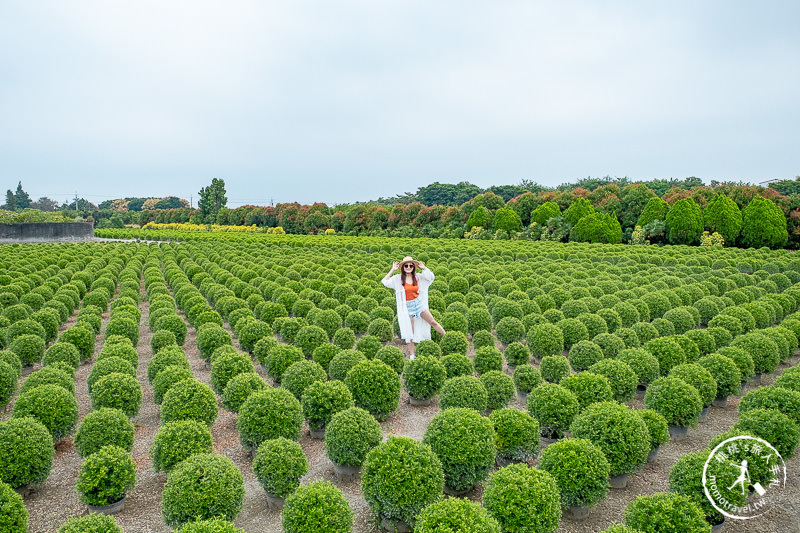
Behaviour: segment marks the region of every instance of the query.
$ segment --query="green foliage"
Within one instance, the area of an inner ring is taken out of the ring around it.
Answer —
[[[265,368],[270,377],[279,384],[281,382],[284,372],[293,364],[305,359],[301,349],[291,345],[283,344],[279,344],[270,350],[268,355],[264,363]]]
[[[540,369],[542,377],[545,381],[552,383],[559,383],[564,377],[569,375],[571,371],[570,361],[565,357],[561,355],[555,355],[553,356],[546,356],[542,358],[540,365]]]
[[[769,338],[756,332],[750,332],[735,338],[730,345],[742,349],[752,357],[755,372],[765,374],[774,372],[780,362],[780,354],[777,345]]]
[[[561,516],[561,504],[558,486],[552,475],[524,464],[515,464],[500,469],[491,475],[483,494],[483,505],[500,524],[504,531],[525,531],[549,533],[557,529]],[[527,509],[523,514],[518,511],[522,508]]]
[[[675,244],[696,244],[703,230],[703,216],[700,208],[692,198],[683,198],[675,203],[669,210],[666,217],[667,229],[667,237],[670,243]]]
[[[498,457],[509,461],[524,462],[537,456],[539,450],[540,430],[538,421],[526,413],[511,408],[495,409],[489,417],[494,427],[495,445]]]
[[[214,357],[211,366],[211,384],[214,390],[220,394],[224,391],[229,381],[238,374],[253,372],[254,368],[251,359],[247,355],[238,353],[232,353]]]
[[[492,422],[472,409],[466,408],[452,408],[441,411],[434,416],[428,425],[423,440],[423,444],[429,445],[441,462],[444,473],[445,485],[454,491],[467,490],[485,478],[494,464],[496,452],[494,441],[494,432]]]
[[[196,420],[210,426],[216,418],[218,413],[217,399],[209,386],[194,379],[187,379],[174,384],[164,396],[161,406],[161,423],[183,420]]]
[[[527,401],[527,412],[539,421],[542,436],[549,438],[560,438],[570,425],[580,409],[578,400],[572,392],[561,386],[549,383],[544,383],[534,388],[529,394]]]
[[[646,424],[650,437],[650,449],[652,450],[669,441],[670,438],[666,419],[662,415],[651,409],[643,409],[635,411]]]
[[[466,224],[468,231],[474,227],[488,228],[489,223],[489,218],[487,209],[483,206],[480,206],[472,212],[468,218]]]
[[[467,499],[455,498],[447,498],[447,499],[434,503],[425,508],[418,517],[415,532],[420,533],[462,532],[469,533],[500,533],[501,529],[499,523],[489,515],[488,511],[478,504]]]
[[[190,371],[190,365],[188,360],[183,352],[178,346],[162,348],[157,354],[155,354],[148,364],[147,371],[148,380],[152,383],[160,372],[166,368],[172,366],[177,366]]]
[[[476,372],[480,375],[493,370],[502,370],[503,366],[503,359],[502,354],[498,349],[493,346],[487,346],[476,349],[473,361]]]
[[[269,388],[262,391],[251,394],[242,406],[237,419],[237,428],[242,446],[248,449],[257,449],[260,444],[266,440],[283,437],[293,440],[299,440],[303,417],[300,403],[288,390],[281,388]]]
[[[723,236],[724,242],[730,246],[734,245],[738,237],[742,227],[742,214],[736,203],[724,194],[718,193],[711,200],[703,211],[704,228],[710,232],[718,232]]]
[[[445,381],[440,393],[439,404],[442,410],[455,407],[462,407],[475,409],[479,412],[486,410],[488,403],[488,394],[484,385],[479,379],[471,375],[463,375],[449,378]]]
[[[535,222],[542,227],[549,219],[561,215],[561,208],[554,202],[548,200],[531,212],[531,222]]]
[[[114,356],[102,359],[96,362],[93,367],[87,378],[87,385],[89,394],[91,395],[93,386],[99,379],[112,373],[126,374],[135,378],[137,374],[136,368],[128,361],[120,357]]]
[[[382,434],[380,425],[370,413],[358,407],[351,407],[334,414],[326,426],[324,444],[326,452],[331,461],[340,465],[361,466],[370,450],[382,442]]]
[[[210,454],[196,454],[177,464],[168,475],[162,493],[162,515],[167,525],[174,528],[193,520],[217,517],[232,520],[237,516],[241,509],[245,491],[242,474],[229,458],[223,456]]]
[[[640,348],[630,348],[622,351],[617,357],[617,360],[621,361],[629,365],[637,375],[638,383],[645,385],[653,381],[659,376],[660,372],[659,362],[657,358],[648,351]]]
[[[618,244],[622,242],[622,229],[616,215],[612,214],[603,214],[595,212],[586,215],[579,220],[573,227],[570,233],[570,240],[579,242]]]
[[[12,413],[13,418],[31,417],[45,426],[51,434],[55,443],[72,433],[77,423],[78,415],[78,406],[75,397],[68,391],[58,385],[46,384],[31,389],[19,396],[16,401]]]
[[[435,396],[441,389],[447,377],[447,370],[444,364],[435,357],[427,356],[419,356],[415,359],[407,362],[403,371],[403,383],[406,390],[411,397],[421,400],[426,400]]]
[[[304,533],[310,531],[322,533],[350,533],[353,522],[353,514],[346,499],[337,487],[326,481],[319,481],[300,487],[291,495],[287,498],[284,506],[282,526],[285,533]]]
[[[93,410],[105,407],[120,409],[129,417],[133,417],[138,413],[142,399],[142,391],[141,386],[135,377],[128,374],[114,372],[100,378],[94,383],[90,396]]]
[[[500,409],[506,406],[514,396],[515,392],[515,388],[513,380],[511,377],[499,370],[492,370],[481,375],[480,380],[487,392],[487,408],[492,410],[496,409]]]
[[[313,383],[306,388],[302,397],[302,411],[311,429],[316,430],[324,428],[333,416],[338,412],[354,406],[351,390],[342,382],[336,380],[327,382],[318,381]]]
[[[604,358],[603,350],[598,345],[591,341],[587,340],[582,340],[571,346],[569,353],[569,362],[571,367],[577,371],[587,370],[591,366]]]
[[[673,367],[669,374],[670,377],[675,377],[681,379],[696,389],[700,395],[704,407],[710,405],[713,400],[717,397],[717,384],[710,372],[700,365],[693,363],[688,363]]]
[[[561,440],[545,448],[538,464],[539,469],[552,475],[555,480],[560,492],[562,506],[580,506],[585,507],[592,506],[606,497],[608,489],[608,479],[610,471],[610,466],[602,450],[589,440],[572,438]]]
[[[55,451],[53,438],[48,429],[36,419],[30,417],[14,418],[0,422],[0,480],[15,489],[29,485],[38,485],[45,481],[49,476]]]
[[[763,387],[750,391],[742,397],[738,409],[740,415],[754,409],[774,409],[788,416],[791,420],[800,425],[800,392],[780,387],[773,386]]]
[[[30,374],[23,382],[20,388],[20,395],[24,394],[28,391],[36,387],[43,385],[57,385],[74,395],[75,391],[75,385],[73,375],[67,373],[67,370],[62,370],[53,365],[48,367],[44,367]],[[71,366],[66,368],[71,370]]]
[[[405,363],[405,357],[402,351],[395,346],[387,345],[379,349],[375,354],[374,359],[384,362],[399,374],[403,372],[403,368]]]
[[[512,378],[513,377],[514,384],[517,391],[524,394],[528,394],[534,388],[542,383],[543,379],[540,370],[529,364],[519,365],[514,371]]]
[[[394,370],[383,362],[375,360],[360,361],[348,371],[344,381],[352,393],[355,405],[368,411],[379,420],[383,420],[392,412],[398,408],[401,388],[400,378]]]
[[[603,376],[607,379],[612,391],[614,400],[623,403],[632,399],[635,394],[638,382],[637,374],[633,370],[628,364],[622,361],[613,359],[604,359],[591,366],[588,370],[591,373],[598,375]]]
[[[197,520],[193,522],[188,522],[176,530],[175,533],[244,533],[244,530],[237,528],[231,523],[222,519],[209,519],[207,520]]]
[[[696,426],[698,420],[703,407],[702,398],[696,389],[679,378],[669,376],[660,378],[651,383],[645,394],[644,402],[646,408],[654,410],[663,416],[668,424],[679,426]]]
[[[220,326],[214,323],[208,323],[198,328],[196,340],[201,357],[208,360],[216,349],[222,346],[228,345],[232,345],[232,341],[230,335]]]
[[[450,378],[465,375],[472,375],[475,370],[474,365],[472,360],[461,354],[450,354],[443,357],[441,361],[446,370],[446,378]]]
[[[704,514],[697,504],[686,496],[673,493],[657,493],[650,495],[641,495],[625,509],[625,521],[628,526],[644,533],[663,533],[671,532],[692,533],[710,533],[712,527],[704,520]]]
[[[773,201],[756,195],[742,211],[742,220],[741,241],[744,246],[752,248],[768,247],[773,249],[782,247],[788,242],[788,235],[786,219],[781,209]]]
[[[308,470],[307,460],[299,443],[280,437],[275,439],[264,441],[258,448],[253,464],[253,469],[259,482],[267,493],[280,498],[285,498],[294,492],[300,485],[300,479]]]
[[[493,227],[496,230],[501,230],[509,232],[517,232],[522,230],[522,221],[519,215],[510,207],[503,207],[494,212]]]
[[[58,533],[123,533],[123,531],[117,524],[113,516],[96,513],[91,513],[84,516],[71,517],[59,528]]]
[[[24,334],[15,338],[9,345],[10,350],[17,356],[24,366],[30,366],[42,360],[45,348],[45,341],[41,336],[33,334]]]
[[[80,495],[81,501],[89,505],[100,506],[108,505],[121,499],[134,486],[136,479],[136,465],[126,450],[112,445],[106,445],[96,452],[86,457],[79,472],[76,489]]]
[[[564,349],[564,336],[560,327],[550,323],[534,325],[527,333],[527,345],[533,356],[537,359],[552,355],[561,355]]]
[[[0,530],[9,533],[28,533],[28,512],[21,496],[14,491],[10,486],[0,481],[0,509],[2,509],[2,514],[0,514]]]
[[[656,196],[649,199],[636,223],[637,226],[646,226],[652,222],[658,220],[665,221],[670,208],[668,204],[661,198]]]
[[[168,472],[180,462],[193,455],[200,453],[213,453],[212,437],[208,426],[195,420],[180,420],[162,425],[156,433],[150,453],[153,459],[153,470]]]
[[[611,401],[613,398],[613,392],[608,380],[603,376],[586,371],[567,376],[560,381],[559,385],[573,393],[578,401],[580,410],[584,409],[589,405],[596,402],[605,401]]]
[[[645,349],[653,355],[658,360],[660,373],[662,376],[667,375],[673,367],[685,362],[685,352],[677,342],[673,339],[665,337],[661,337],[648,341],[645,345]]]
[[[86,457],[98,451],[105,445],[112,445],[129,452],[133,449],[134,437],[134,426],[123,412],[117,409],[105,408],[100,408],[89,413],[84,417],[75,435],[74,442],[76,450],[80,456]]]
[[[314,382],[322,381],[326,381],[327,375],[324,369],[317,363],[313,361],[304,360],[293,364],[287,369],[283,376],[282,385],[293,394],[296,398],[300,399],[305,389]]]

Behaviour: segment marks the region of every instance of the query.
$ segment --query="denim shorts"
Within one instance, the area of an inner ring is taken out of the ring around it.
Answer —
[[[420,316],[421,312],[425,311],[422,304],[421,300],[418,296],[416,299],[406,301],[407,308],[409,316],[418,317]]]

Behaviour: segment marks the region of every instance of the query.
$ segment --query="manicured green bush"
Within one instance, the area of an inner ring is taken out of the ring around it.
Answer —
[[[751,355],[754,365],[754,371],[757,373],[762,373],[766,374],[774,372],[780,362],[780,354],[777,345],[767,337],[756,332],[752,332],[739,336],[732,341],[731,346],[741,348]]]
[[[566,318],[556,324],[562,331],[564,342],[564,348],[568,350],[576,343],[583,340],[589,340],[589,332],[583,322],[575,318]]]
[[[4,361],[0,361],[0,405],[5,406],[14,394],[17,384],[17,380],[16,371],[9,364]]]
[[[135,378],[137,374],[136,368],[128,361],[120,357],[114,356],[97,361],[94,365],[87,379],[87,385],[89,394],[91,395],[93,386],[99,379],[109,374],[114,373],[126,374]]]
[[[710,533],[712,527],[704,520],[704,514],[697,504],[685,496],[673,493],[657,493],[650,495],[641,495],[625,509],[625,525],[645,533],[673,532],[690,533]]]
[[[703,481],[704,468],[709,457],[711,449],[706,449],[682,455],[669,471],[669,485],[670,491],[685,496],[695,503],[703,512],[705,520],[711,524],[720,524],[724,517],[712,505],[706,496]],[[707,476],[713,476],[719,497],[723,497],[732,505],[741,506],[745,505],[745,498],[738,489],[732,491],[727,488],[733,486],[736,480],[736,469],[731,469],[727,462],[721,464],[712,460],[708,465]]]
[[[733,246],[740,233],[742,225],[742,215],[740,210],[735,202],[723,194],[718,193],[711,200],[703,211],[704,227],[710,232],[717,232],[721,234],[726,245]]]
[[[88,515],[70,518],[59,528],[58,533],[123,533],[123,531],[117,524],[113,516],[96,513],[90,513]]]
[[[155,404],[160,405],[164,396],[172,386],[181,381],[194,378],[192,371],[182,366],[173,365],[165,368],[161,371],[153,382],[153,400]]]
[[[641,409],[635,411],[646,424],[650,437],[650,449],[652,450],[669,441],[670,438],[668,430],[668,425],[666,420],[662,415],[651,409]]]
[[[555,480],[551,474],[524,464],[515,464],[500,469],[491,475],[483,494],[483,505],[500,524],[503,531],[531,531],[549,533],[557,529],[561,516],[561,503],[558,487]],[[527,510],[523,514],[518,511],[523,508]]]
[[[217,393],[222,394],[230,380],[237,375],[243,373],[253,372],[254,368],[251,359],[247,355],[239,353],[215,356],[211,365],[211,383],[212,387]]]
[[[8,345],[10,349],[20,360],[24,366],[30,366],[42,360],[45,348],[45,342],[42,337],[34,334],[25,334],[17,337]]]
[[[483,384],[487,392],[488,401],[487,408],[491,410],[496,409],[500,409],[506,406],[514,396],[515,392],[515,388],[513,380],[511,377],[499,370],[492,370],[481,375],[480,380]]]
[[[344,380],[345,383],[352,393],[355,405],[368,411],[379,420],[383,420],[392,412],[398,409],[399,403],[401,384],[400,378],[394,370],[383,362],[375,360],[360,361],[349,370]]]
[[[47,366],[60,361],[68,364],[75,369],[80,365],[80,355],[77,349],[70,343],[61,342],[51,345],[45,352],[42,362],[44,366]]]
[[[542,358],[540,365],[540,369],[542,377],[545,381],[552,383],[559,383],[564,377],[569,375],[571,371],[570,363],[567,358],[561,355],[557,355],[555,356],[546,356]]]
[[[775,249],[783,247],[787,242],[788,236],[786,219],[782,211],[773,201],[756,195],[742,211],[742,219],[741,242],[747,248],[760,248],[764,246]]]
[[[2,513],[0,513],[0,530],[9,533],[28,533],[28,512],[21,496],[14,491],[7,483],[0,482],[0,509],[2,509]]]
[[[439,359],[429,356],[420,356],[415,359],[407,362],[403,371],[403,383],[404,387],[411,397],[420,400],[427,400],[439,393],[447,377],[447,371],[445,366]]]
[[[548,323],[535,325],[527,332],[527,345],[535,359],[539,359],[551,355],[561,355],[564,349],[564,338],[562,329],[554,324]]]
[[[162,515],[167,525],[174,528],[193,520],[217,517],[232,520],[237,516],[241,509],[245,491],[242,474],[229,458],[223,456],[210,454],[195,454],[176,465],[168,475],[162,494]]]
[[[47,334],[43,326],[34,320],[32,319],[24,319],[13,323],[6,329],[6,341],[10,346],[17,337],[24,335],[35,335],[40,337],[43,341],[47,342]]]
[[[795,421],[785,414],[775,409],[763,409],[759,408],[748,410],[742,413],[732,429],[748,433],[765,440],[775,447],[784,459],[792,457],[800,443],[800,427]]]
[[[513,342],[508,345],[503,353],[504,356],[510,367],[514,367],[529,363],[530,359],[530,352],[526,346],[519,342]]]
[[[538,369],[528,364],[518,366],[514,371],[512,378],[517,392],[524,394],[528,394],[533,388],[541,384],[543,380],[541,373]]]
[[[315,382],[305,389],[302,399],[302,410],[311,430],[319,430],[324,428],[335,413],[354,406],[352,394],[345,384],[340,381],[330,381],[328,382]]]
[[[137,347],[139,336],[139,326],[133,319],[123,316],[118,317],[112,317],[106,324],[105,335],[111,335],[118,334],[130,339],[134,347]]]
[[[652,340],[660,336],[658,330],[654,327],[652,323],[646,322],[638,322],[633,324],[631,328],[633,329],[641,343],[643,345]]]
[[[600,346],[589,340],[582,340],[573,345],[570,349],[569,354],[569,362],[571,367],[577,371],[587,370],[591,366],[604,358],[603,352]]]
[[[489,417],[494,427],[495,445],[498,457],[506,461],[523,462],[536,457],[539,450],[540,430],[538,420],[525,413],[511,408],[495,409]]]
[[[176,366],[190,370],[190,364],[183,351],[180,347],[175,346],[162,348],[157,354],[155,354],[148,364],[147,371],[148,380],[153,383],[158,374],[167,367]]]
[[[243,529],[237,528],[231,523],[222,519],[210,519],[206,520],[198,520],[186,523],[175,531],[175,533],[245,533]]]
[[[284,372],[293,364],[305,359],[302,350],[294,346],[285,344],[279,344],[270,350],[264,365],[266,370],[269,375],[275,382],[280,383]]]
[[[755,374],[754,363],[751,355],[742,348],[730,346],[726,346],[719,349],[718,353],[734,362],[739,370],[742,383],[746,381]]]
[[[208,426],[195,420],[180,420],[163,424],[155,434],[150,454],[153,459],[153,470],[169,472],[176,465],[190,456],[200,453],[213,453],[212,437]]]
[[[379,349],[375,354],[374,359],[382,361],[389,366],[399,374],[403,372],[403,368],[405,363],[405,357],[402,351],[395,346],[387,345]]]
[[[613,393],[609,381],[603,376],[586,371],[571,375],[564,378],[560,381],[560,385],[573,393],[578,401],[581,410],[593,403],[601,401],[609,401],[613,400]]]
[[[46,384],[32,388],[19,396],[16,401],[11,416],[15,418],[29,417],[33,418],[45,426],[52,436],[55,443],[72,433],[77,423],[78,415],[78,404],[73,394],[58,385]]]
[[[464,355],[460,354],[450,354],[443,357],[441,361],[446,370],[446,378],[456,377],[462,375],[472,375],[475,370],[473,361]]]
[[[441,358],[443,353],[441,346],[432,340],[423,340],[417,344],[416,349],[416,356],[430,356],[438,358]]]
[[[488,394],[485,387],[481,381],[473,376],[469,375],[465,375],[446,379],[440,393],[439,404],[442,410],[454,407],[465,407],[474,409],[480,412],[486,410],[488,403]]]
[[[773,384],[774,386],[781,387],[800,392],[800,372],[790,372],[784,371],[775,381]]]
[[[710,372],[700,365],[691,363],[674,366],[670,372],[669,376],[681,379],[696,389],[700,395],[704,407],[708,407],[717,396],[717,384]]]
[[[544,383],[534,388],[529,394],[527,401],[527,410],[529,414],[538,420],[542,436],[548,438],[561,438],[579,412],[579,402],[573,393],[560,385]]]
[[[674,366],[681,364],[685,362],[685,353],[679,344],[674,340],[670,338],[656,338],[646,343],[644,348],[658,359],[660,374],[663,376],[667,375]]]
[[[128,374],[116,372],[103,376],[94,383],[90,397],[93,410],[105,407],[120,409],[129,417],[135,416],[139,411],[142,399],[142,390],[141,386],[135,377]]]
[[[370,413],[358,407],[351,407],[334,414],[326,426],[324,444],[326,452],[331,461],[340,465],[361,466],[370,450],[382,442],[382,435],[380,425]]]
[[[96,359],[97,363],[98,362],[107,358],[116,357],[124,359],[130,363],[134,368],[138,368],[138,354],[135,348],[128,344],[119,343],[113,344],[106,343],[101,350]],[[177,346],[176,349],[180,350]]]
[[[163,397],[161,408],[161,423],[183,420],[196,420],[210,426],[218,416],[218,409],[216,397],[209,386],[194,379],[187,379],[174,384]]]
[[[305,486],[298,487],[296,491],[286,499],[283,511],[282,529],[286,533],[304,533],[310,531],[325,533],[350,533],[353,522],[353,513],[350,508],[347,500],[335,486],[326,481],[318,481]]]
[[[18,380],[21,374],[22,364],[18,356],[9,350],[0,350],[0,361],[6,363],[11,369],[13,374],[12,375],[14,383]]]
[[[126,450],[112,445],[106,445],[96,452],[86,457],[79,472],[76,487],[82,502],[94,506],[105,506],[120,500],[134,486],[136,479],[136,465]]]
[[[472,409],[466,408],[452,408],[441,411],[434,416],[428,425],[422,443],[429,445],[441,462],[444,473],[445,485],[452,490],[457,491],[469,489],[486,477],[494,464],[496,453],[494,441],[494,432],[492,422]]]
[[[73,374],[67,372],[72,372],[72,368],[68,366],[66,370],[59,369],[57,366],[44,367],[30,374],[23,382],[20,388],[20,395],[24,394],[28,391],[36,387],[43,385],[56,385],[68,391],[74,395],[75,391],[75,386]]]
[[[314,382],[327,380],[327,375],[324,369],[317,363],[313,361],[304,360],[293,364],[283,373],[282,386],[291,392],[299,401],[305,389]]]
[[[565,507],[574,506],[588,507],[594,505],[606,497],[608,490],[608,479],[610,471],[610,466],[602,450],[590,441],[583,439],[570,438],[564,439],[549,446],[543,450],[538,466],[543,471],[547,472],[553,476],[559,489],[561,500],[561,505]]]
[[[754,409],[773,409],[782,412],[800,426],[800,392],[780,387],[778,387],[774,386],[767,386],[752,390],[743,396],[739,404],[738,411],[740,415]]]
[[[455,498],[449,498],[430,505],[423,510],[418,517],[415,529],[415,533],[434,533],[463,531],[473,533],[501,533],[500,524],[480,505],[467,499]]]
[[[679,378],[673,377],[662,377],[651,383],[645,394],[644,402],[646,408],[654,410],[663,416],[669,425],[684,426],[696,426],[703,407],[702,398],[696,389]]]
[[[283,437],[293,440],[299,440],[303,417],[300,403],[288,390],[281,388],[272,388],[251,394],[241,407],[237,420],[237,428],[242,446],[248,449],[257,449],[262,442],[274,438]]]
[[[174,332],[164,329],[154,332],[154,333],[151,339],[151,348],[153,353],[156,354],[163,348],[167,346],[177,345],[177,341]]]
[[[164,330],[169,331],[175,336],[176,342],[179,346],[183,346],[187,331],[187,327],[185,321],[176,314],[171,313],[158,319],[155,323],[153,331],[156,332]],[[133,345],[137,345],[135,341]]]
[[[219,325],[212,323],[208,323],[198,328],[197,333],[196,340],[199,351],[202,358],[208,360],[216,349],[221,346],[232,345],[232,341],[230,335]]]
[[[259,482],[267,493],[279,498],[285,498],[294,492],[300,485],[300,479],[308,470],[308,465],[306,457],[298,442],[280,437],[265,441],[259,446],[253,463],[253,469]]]
[[[646,424],[634,411],[623,405],[613,402],[600,402],[592,404],[577,416],[569,427],[573,437],[587,439],[602,449],[609,463],[611,475],[629,474],[635,472],[646,462],[650,449],[650,435]]]
[[[490,371],[498,371],[502,370],[503,364],[503,359],[502,354],[497,348],[486,346],[476,350],[473,362],[476,372],[480,375]]]
[[[636,392],[638,381],[637,375],[630,366],[622,361],[613,359],[604,359],[591,366],[588,370],[591,373],[603,376],[607,379],[612,391],[614,400],[620,402],[625,402],[633,398]]]
[[[75,435],[74,442],[76,450],[80,456],[86,457],[98,451],[105,445],[112,445],[129,452],[133,449],[135,427],[123,412],[117,409],[105,408],[100,408],[89,413],[84,417]]]
[[[0,422],[0,480],[15,489],[29,485],[38,485],[45,481],[50,473],[55,450],[53,438],[49,430],[40,422],[34,418],[29,417],[13,418]]]
[[[457,353],[464,355],[466,355],[469,345],[466,335],[459,331],[447,331],[439,343],[442,353],[446,354]]]

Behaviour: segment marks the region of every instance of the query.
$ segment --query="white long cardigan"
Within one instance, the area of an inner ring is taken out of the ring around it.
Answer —
[[[412,342],[417,343],[422,341],[431,339],[431,326],[425,320],[420,317],[415,317],[412,330],[411,318],[409,315],[406,303],[404,286],[401,278],[401,274],[397,274],[387,279],[382,279],[382,283],[388,288],[395,290],[398,320],[402,339],[407,343]],[[417,278],[419,290],[419,296],[423,309],[428,309],[428,288],[434,279],[434,273],[428,268],[417,272]]]

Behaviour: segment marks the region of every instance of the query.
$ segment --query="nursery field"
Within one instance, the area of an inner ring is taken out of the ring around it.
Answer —
[[[772,445],[786,462],[786,482],[775,483],[777,459],[726,448],[730,462],[750,461],[748,493],[724,489],[736,480],[736,469],[708,460],[724,496],[740,508],[761,501],[767,512],[750,520],[726,519],[721,527],[728,532],[800,532],[800,484],[796,451],[800,438],[800,259],[785,250],[598,245],[520,241],[475,241],[132,230],[98,230],[98,237],[152,241],[0,245],[0,468],[0,530],[11,532],[333,532],[390,530],[496,532],[704,532],[719,529],[722,517],[703,492],[702,474],[711,449],[730,437],[760,438]],[[417,344],[413,362],[398,335],[395,294],[381,283],[393,263],[411,254],[435,275],[427,293],[431,312],[447,332]],[[120,503],[125,507],[106,519],[88,510]]]

